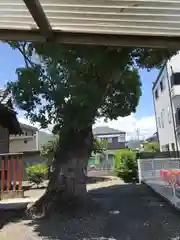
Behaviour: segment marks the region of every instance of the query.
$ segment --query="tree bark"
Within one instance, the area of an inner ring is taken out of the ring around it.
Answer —
[[[48,186],[44,195],[36,202],[28,208],[27,213],[33,216],[40,217],[44,216],[53,212],[62,211],[71,211],[79,207],[86,206],[87,201],[86,178],[86,171],[88,160],[92,150],[93,139],[92,134],[92,128],[88,128],[80,131],[71,131],[69,137],[69,141],[67,142],[60,143],[59,147],[57,150],[51,169],[50,177]]]

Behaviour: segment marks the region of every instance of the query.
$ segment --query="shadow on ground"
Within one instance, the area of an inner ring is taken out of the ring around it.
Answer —
[[[113,186],[90,191],[89,195],[93,198],[94,202],[93,206],[90,212],[82,213],[77,217],[72,217],[56,215],[47,219],[35,220],[26,221],[25,225],[34,230],[36,235],[41,237],[36,239],[67,240],[176,240],[180,239],[180,213],[169,204],[166,202],[145,185],[124,184],[124,185]],[[15,217],[13,221],[19,221],[23,216],[19,216],[19,219]]]
[[[110,180],[110,178],[101,176],[96,177],[98,176],[87,176],[87,184],[95,183],[99,182],[103,182],[109,180]],[[34,185],[29,183],[24,186],[23,185],[23,190],[26,191],[33,189],[35,190],[38,189],[45,189],[47,186],[48,182],[46,180],[46,183],[42,185],[41,184],[38,188],[34,183]]]
[[[7,211],[0,210],[0,229],[1,231],[6,224],[18,222],[25,219],[26,218],[25,214],[25,210],[13,210],[15,211],[9,210],[5,210]]]
[[[104,177],[100,177],[88,176],[87,179],[87,184],[90,184],[99,182],[103,182],[109,180],[110,180],[110,178]]]
[[[149,188],[144,185],[118,185],[120,186],[115,186],[94,190],[89,193],[96,203],[92,211],[81,216],[72,218],[56,216],[45,220],[32,221],[27,225],[33,226],[37,234],[48,239],[75,240],[93,240],[97,239],[106,240],[169,240],[167,239],[176,240],[180,239],[180,214],[175,210],[166,202],[155,194]]]

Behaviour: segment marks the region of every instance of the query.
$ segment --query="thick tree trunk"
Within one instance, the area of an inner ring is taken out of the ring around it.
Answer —
[[[60,145],[55,156],[51,169],[49,184],[45,193],[40,199],[27,210],[28,214],[36,216],[43,216],[53,212],[62,211],[71,211],[78,208],[79,205],[82,209],[83,204],[85,207],[87,202],[86,177],[86,170],[89,156],[92,150],[92,128],[79,132],[73,133],[69,138],[69,143]]]

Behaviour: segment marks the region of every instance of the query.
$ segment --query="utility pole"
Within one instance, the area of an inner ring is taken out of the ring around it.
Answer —
[[[139,142],[140,136],[139,129],[137,128],[136,132],[137,134],[137,139]]]

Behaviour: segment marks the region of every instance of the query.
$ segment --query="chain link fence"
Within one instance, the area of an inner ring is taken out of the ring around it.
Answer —
[[[142,182],[146,183],[148,185],[158,193],[160,194],[167,199],[174,205],[179,208],[180,208],[180,160],[176,158],[155,158],[153,159],[138,159],[138,167],[139,181]]]

